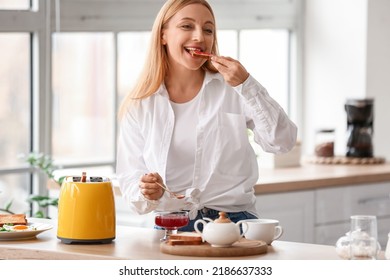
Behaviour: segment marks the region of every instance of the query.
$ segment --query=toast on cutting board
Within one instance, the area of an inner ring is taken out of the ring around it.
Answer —
[[[23,225],[27,225],[27,221],[26,216],[25,214],[0,214],[0,226],[1,228],[4,224]]]
[[[181,233],[173,234],[169,236],[169,238],[167,242],[167,244],[172,245],[199,245],[203,243],[203,240],[200,234],[193,232],[183,232]]]

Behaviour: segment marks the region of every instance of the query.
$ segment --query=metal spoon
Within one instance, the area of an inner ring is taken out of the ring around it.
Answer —
[[[181,194],[177,194],[173,192],[163,185],[157,182],[154,182],[158,185],[163,189],[172,195],[176,198],[178,199],[182,199],[185,198],[185,195]]]

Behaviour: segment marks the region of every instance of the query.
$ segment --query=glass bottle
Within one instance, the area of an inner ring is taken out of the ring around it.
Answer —
[[[335,134],[335,130],[333,129],[320,129],[316,131],[315,144],[315,155],[318,157],[333,157],[334,155],[334,148]]]

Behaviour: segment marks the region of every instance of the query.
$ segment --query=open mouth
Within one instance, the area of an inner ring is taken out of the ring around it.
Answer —
[[[200,48],[188,47],[189,48],[185,48],[187,52],[189,52],[194,58],[194,56],[198,57],[209,58],[213,55],[212,54],[204,52]]]

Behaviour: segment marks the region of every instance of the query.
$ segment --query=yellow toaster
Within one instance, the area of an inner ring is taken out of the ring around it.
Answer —
[[[116,230],[115,203],[112,185],[110,179],[103,177],[86,177],[84,173],[82,176],[67,176],[63,182],[61,187],[58,206],[58,223],[57,238],[66,244],[79,243],[109,243],[115,238]]]

